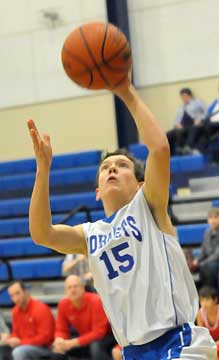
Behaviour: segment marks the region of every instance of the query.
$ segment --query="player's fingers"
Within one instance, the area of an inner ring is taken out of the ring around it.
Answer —
[[[51,146],[50,138],[49,134],[45,133],[44,135],[43,133],[43,139],[46,144],[46,145]]]
[[[40,140],[37,135],[34,129],[30,129],[30,134],[32,139],[33,145],[35,150],[38,151],[39,149]]]
[[[31,119],[30,118],[27,122],[28,128],[30,132],[32,130],[32,128],[35,132],[38,138],[40,139],[40,135],[38,130],[36,126],[34,121]]]

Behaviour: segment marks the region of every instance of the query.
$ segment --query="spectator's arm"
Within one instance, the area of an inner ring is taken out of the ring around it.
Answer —
[[[195,120],[201,120],[201,121],[205,119],[206,119],[208,113],[208,109],[206,104],[201,100],[197,99],[196,102],[197,100],[197,110],[195,112]]]
[[[34,345],[38,346],[47,345],[51,342],[52,342],[54,334],[54,325],[55,325],[53,316],[49,308],[43,306],[42,308],[38,309],[36,321],[36,333],[34,336],[21,339],[20,344],[21,345]]]
[[[17,317],[15,313],[14,312],[13,310],[12,313],[12,331],[10,335],[10,337],[15,338],[13,337],[18,338],[20,338],[19,324],[19,320],[18,322]]]
[[[58,337],[65,339],[69,339],[70,335],[69,323],[68,322],[64,312],[63,304],[61,301],[58,306],[58,313],[56,323],[55,338],[59,338]]]
[[[174,122],[174,126],[175,128],[179,128],[181,127],[181,123],[183,116],[184,111],[183,106],[180,106],[177,110],[176,116]]]
[[[105,313],[100,299],[98,297],[92,305],[92,330],[82,335],[77,338],[80,345],[80,346],[84,346],[89,344],[93,341],[102,339],[106,334],[108,329],[109,323]]]
[[[203,260],[201,261],[199,261],[199,265],[202,266],[203,266],[211,262],[218,261],[219,261],[219,248],[218,246],[214,253],[209,256]]]
[[[198,260],[198,264],[200,264],[205,258],[206,260],[207,254],[207,250],[208,246],[209,236],[210,231],[211,230],[207,229],[204,234],[204,238],[202,243],[200,256],[199,256],[197,260]]]
[[[65,259],[62,265],[62,273],[63,275],[67,275],[70,271],[72,271],[75,266],[81,261],[83,261],[87,258],[86,257],[85,255],[78,254],[76,258],[74,259],[68,260],[68,258],[66,258],[66,261]]]

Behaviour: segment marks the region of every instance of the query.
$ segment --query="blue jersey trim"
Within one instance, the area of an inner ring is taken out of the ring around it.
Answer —
[[[114,219],[117,213],[116,211],[115,213],[114,213],[109,217],[103,218],[102,221],[107,223],[111,223]]]
[[[176,307],[174,299],[173,290],[173,284],[172,275],[169,259],[167,250],[166,241],[165,235],[162,232],[163,236],[163,239],[164,245],[167,261],[169,273],[170,284],[171,288],[171,294],[173,306],[175,314],[175,321],[176,325],[178,325],[178,321]]]
[[[211,115],[214,109],[214,108],[216,105],[218,101],[218,99],[217,99],[213,101],[210,105],[208,109],[208,114]]]

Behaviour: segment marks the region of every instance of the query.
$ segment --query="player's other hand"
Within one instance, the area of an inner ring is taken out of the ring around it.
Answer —
[[[52,158],[52,149],[50,141],[50,138],[48,134],[43,134],[42,137],[41,137],[33,120],[29,120],[28,119],[27,124],[31,138],[32,138],[33,146],[36,158],[37,166],[37,170],[49,171],[50,169]]]

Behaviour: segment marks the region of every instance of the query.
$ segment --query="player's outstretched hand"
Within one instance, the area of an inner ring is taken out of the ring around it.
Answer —
[[[41,137],[33,120],[28,120],[27,123],[30,135],[32,139],[34,151],[35,153],[37,165],[37,169],[40,170],[45,171],[49,171],[50,169],[52,158],[52,148],[50,142],[50,138],[48,134],[43,134],[43,136]]]
[[[132,71],[130,70],[128,74],[126,79],[121,83],[122,84],[118,86],[114,89],[112,89],[112,91],[113,93],[121,98],[122,98],[128,93],[130,85],[131,85]]]

